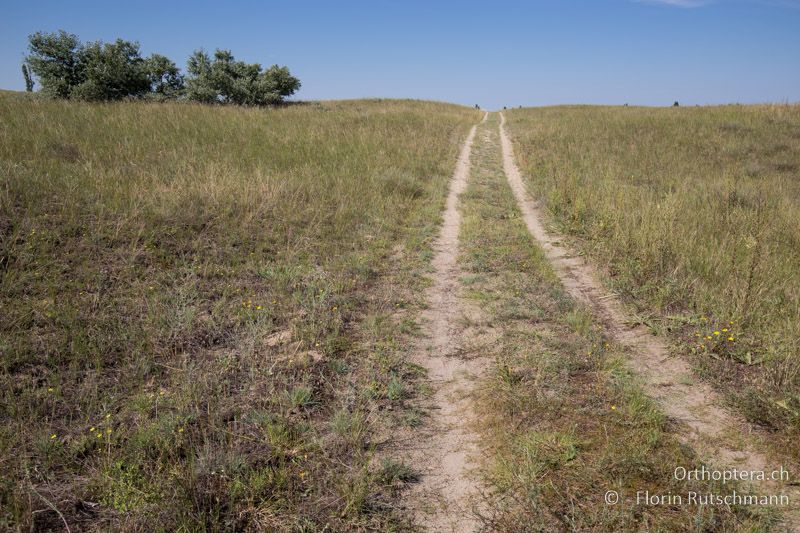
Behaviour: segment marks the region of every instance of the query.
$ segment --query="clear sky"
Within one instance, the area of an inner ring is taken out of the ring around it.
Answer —
[[[307,100],[367,97],[404,97],[441,100],[491,108],[568,103],[667,105],[678,99],[682,104],[702,104],[800,101],[800,0],[568,0],[453,2],[429,0],[229,1],[139,0],[134,2],[27,0],[0,0],[0,88],[23,89],[20,67],[30,32],[64,29],[87,41],[120,37],[140,41],[143,53],[159,52],[172,58],[182,68],[193,49],[230,48],[238,60],[286,65],[304,84],[296,98]]]

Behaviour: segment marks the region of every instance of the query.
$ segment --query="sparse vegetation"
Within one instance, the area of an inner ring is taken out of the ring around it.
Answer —
[[[138,45],[124,42],[80,44],[73,35],[40,35],[41,63],[29,58],[45,92],[68,99],[111,100],[133,95],[165,101],[159,107],[131,101],[99,105],[0,93],[0,528],[146,529],[156,523],[167,530],[407,530],[425,524],[410,493],[408,486],[431,474],[391,446],[393,437],[424,438],[445,388],[411,361],[431,347],[417,339],[435,252],[431,247],[460,144],[481,113],[453,105],[407,101],[326,102],[265,109],[178,104],[173,99],[252,105],[275,104],[300,85],[286,70],[237,62],[229,52],[193,55],[186,84],[175,64],[163,56],[139,57]],[[794,472],[800,423],[800,224],[800,106],[732,106],[706,109],[560,108],[510,111],[509,125],[532,192],[544,200],[558,229],[605,269],[607,281],[634,307],[633,320],[691,352],[701,378],[710,378],[749,418],[773,429],[770,455]],[[477,414],[460,421],[454,450],[470,436],[481,436],[482,501],[473,503],[487,530],[562,530],[769,530],[779,523],[774,510],[751,507],[640,505],[635,493],[731,492],[709,481],[674,479],[675,467],[693,469],[707,459],[693,452],[627,365],[631,354],[613,341],[593,310],[571,299],[525,226],[502,169],[496,114],[477,129],[467,190],[461,197],[459,296],[447,307],[427,307],[454,337],[452,356],[485,361],[471,374],[453,372],[460,403],[474,396]],[[439,480],[457,479],[469,466],[458,448],[454,461]],[[689,385],[699,378],[688,371],[674,379]],[[603,502],[611,489],[621,495],[618,505]],[[85,74],[88,64],[103,65],[97,74]],[[435,280],[454,273],[436,267]]]
[[[686,352],[693,352],[698,370],[728,393],[728,398],[752,420],[778,431],[772,443],[790,457],[797,457],[800,431],[800,185],[800,105],[739,106],[707,108],[654,109],[569,107],[515,110],[507,114],[519,161],[533,194],[543,199],[558,228],[576,239],[576,244],[605,269],[608,283],[638,308],[642,323],[681,342]]]
[[[488,348],[495,362],[479,392],[477,413],[482,413],[477,425],[485,443],[483,472],[488,486],[483,521],[489,531],[744,531],[769,529],[774,516],[752,513],[753,509],[685,506],[646,506],[636,502],[636,492],[648,490],[655,494],[684,494],[688,491],[720,491],[720,487],[704,481],[678,482],[673,475],[675,467],[700,468],[700,460],[675,437],[674,428],[655,403],[643,394],[634,375],[625,367],[625,351],[606,337],[602,326],[589,309],[572,300],[562,287],[543,252],[528,233],[502,170],[496,117],[478,129],[479,142],[474,151],[472,182],[462,199],[464,217],[462,234],[465,292],[489,314],[493,327],[499,330],[498,340]],[[607,491],[618,491],[620,502],[610,506],[603,501]]]
[[[405,101],[366,101],[301,105],[267,110],[170,104],[155,107],[137,102],[94,105],[1,94],[0,103],[0,528],[57,528],[64,517],[75,529],[138,529],[158,524],[166,530],[297,530],[388,529],[404,522],[391,503],[411,473],[399,464],[370,465],[375,428],[419,417],[401,408],[418,372],[402,361],[404,320],[390,318],[419,287],[457,149],[478,113],[458,106]]]

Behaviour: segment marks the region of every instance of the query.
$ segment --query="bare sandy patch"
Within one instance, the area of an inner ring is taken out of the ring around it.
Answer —
[[[412,362],[426,369],[431,394],[423,406],[430,415],[425,424],[405,440],[404,449],[413,468],[420,473],[420,481],[411,488],[409,504],[417,523],[430,531],[471,531],[480,526],[473,511],[479,493],[479,484],[472,472],[478,452],[478,437],[470,427],[475,419],[471,397],[476,379],[483,373],[487,363],[483,358],[471,356],[469,348],[475,340],[474,331],[480,314],[459,296],[461,273],[458,266],[460,215],[459,198],[466,188],[470,170],[470,154],[476,130],[473,126],[462,148],[451,183],[445,207],[440,234],[434,246],[432,285],[426,295],[428,307],[423,313],[423,338],[412,354]]]

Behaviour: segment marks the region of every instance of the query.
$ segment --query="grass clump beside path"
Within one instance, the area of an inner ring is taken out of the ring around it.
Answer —
[[[768,530],[775,517],[752,508],[693,505],[687,501],[648,506],[642,499],[648,491],[652,495],[678,495],[686,498],[690,492],[729,494],[733,486],[704,481],[675,479],[676,467],[700,468],[702,462],[679,441],[675,428],[652,401],[644,395],[636,379],[626,367],[624,349],[609,340],[592,312],[569,297],[539,246],[529,234],[503,171],[496,114],[477,131],[470,185],[461,200],[463,205],[462,258],[466,294],[482,306],[498,339],[482,351],[495,360],[476,400],[485,459],[483,470],[489,500],[482,506],[484,523],[490,531],[726,531]]]
[[[640,319],[658,333],[669,333],[680,340],[686,353],[693,352],[699,370],[728,392],[728,398],[752,420],[779,431],[774,441],[797,457],[800,432],[800,105],[733,106],[702,108],[565,107],[513,110],[507,115],[519,162],[532,193],[543,201],[560,231],[574,237],[578,246],[605,269],[608,282],[639,309]]]
[[[0,502],[0,527],[57,527],[63,521],[86,528],[137,528],[158,523],[167,530],[389,527],[395,519],[389,492],[369,466],[370,436],[405,370],[398,357],[397,329],[380,314],[403,305],[396,296],[419,282],[459,145],[478,112],[451,105],[406,101],[329,102],[267,110],[128,103],[97,105],[49,101],[4,94],[0,96]]]

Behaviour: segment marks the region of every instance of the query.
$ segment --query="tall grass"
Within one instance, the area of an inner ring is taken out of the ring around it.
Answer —
[[[666,109],[573,107],[514,110],[508,116],[520,163],[533,193],[543,200],[561,230],[577,238],[581,248],[606,269],[610,283],[640,308],[645,320],[658,330],[669,331],[685,340],[686,349],[695,353],[701,369],[723,385],[751,418],[796,436],[800,430],[800,169],[800,105],[735,106]]]
[[[300,105],[270,110],[131,103],[96,105],[48,101],[0,94],[0,478],[0,526],[44,527],[62,522],[54,507],[71,523],[96,528],[160,524],[167,529],[268,529],[383,526],[394,520],[368,469],[369,429],[364,417],[383,397],[393,369],[381,367],[365,347],[361,323],[391,272],[417,262],[436,224],[457,149],[476,113],[456,106],[410,101],[356,101]],[[339,436],[335,420],[359,420],[358,431]]]
[[[772,516],[744,508],[640,505],[635,495],[644,489],[661,495],[733,489],[700,481],[688,485],[675,479],[673,472],[677,466],[701,467],[701,459],[679,441],[669,420],[643,392],[637,379],[624,367],[624,349],[606,337],[599,320],[587,307],[569,297],[543,251],[529,233],[503,171],[497,115],[478,128],[471,183],[462,198],[464,217],[462,267],[471,274],[464,277],[470,296],[479,304],[498,334],[491,344],[480,349],[493,360],[485,380],[481,380],[477,402],[484,451],[483,474],[487,486],[483,517],[486,530],[509,532],[550,531],[768,531]],[[616,505],[605,504],[604,495],[612,489],[621,497]]]

